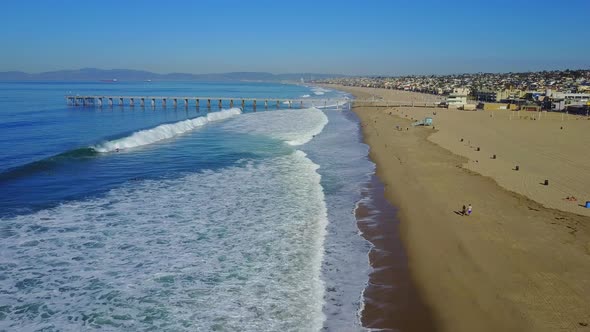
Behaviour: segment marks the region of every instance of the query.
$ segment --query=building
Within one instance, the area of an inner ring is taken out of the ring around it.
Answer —
[[[469,89],[465,88],[455,88],[452,93],[450,93],[446,100],[447,103],[449,107],[454,107],[458,108],[463,106],[467,104],[467,96],[469,93]]]
[[[519,98],[523,96],[523,92],[520,90],[511,89],[497,90],[490,90],[482,89],[484,90],[479,90],[474,93],[475,99],[481,102],[499,102],[516,98]]]
[[[497,93],[496,91],[486,90],[475,91],[474,95],[477,101],[486,102],[496,102],[500,99],[497,98]]]
[[[547,89],[546,93],[546,97],[549,97],[551,101],[551,111],[562,111],[571,106],[584,106],[590,103],[590,93],[567,93],[552,91],[551,89]]]

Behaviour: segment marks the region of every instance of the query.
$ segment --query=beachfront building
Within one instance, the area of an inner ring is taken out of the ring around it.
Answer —
[[[465,95],[450,94],[447,98],[446,101],[449,107],[458,107],[463,106],[468,103],[467,102],[467,96]]]
[[[469,93],[470,92],[468,88],[455,88],[452,93],[450,93],[446,100],[448,107],[454,107],[458,108],[462,107],[467,104],[467,97]]]
[[[558,93],[557,95],[556,93],[556,98],[564,99],[565,100],[567,104],[584,104],[590,101],[590,94],[588,93]]]
[[[496,102],[502,99],[498,99],[498,91],[486,90],[479,90],[474,92],[474,96],[477,101],[486,102]]]
[[[482,102],[490,102],[495,103],[522,97],[525,95],[521,90],[515,89],[492,90],[486,89],[478,90],[473,93],[476,100]]]
[[[590,101],[590,93],[566,93],[554,91],[547,89],[545,94],[551,101],[551,111],[562,111],[571,106],[585,106],[589,105]]]

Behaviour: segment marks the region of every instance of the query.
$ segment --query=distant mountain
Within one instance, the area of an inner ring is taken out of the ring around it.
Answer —
[[[92,81],[117,79],[119,81],[142,81],[146,80],[159,81],[179,81],[184,80],[207,81],[297,81],[303,78],[307,81],[311,79],[319,79],[345,77],[345,75],[331,74],[303,73],[279,74],[274,74],[263,72],[238,72],[207,74],[196,74],[180,73],[158,74],[147,71],[123,69],[113,69],[107,70],[92,68],[83,68],[76,70],[64,70],[36,73],[34,74],[16,71],[0,72],[0,80],[5,81]]]

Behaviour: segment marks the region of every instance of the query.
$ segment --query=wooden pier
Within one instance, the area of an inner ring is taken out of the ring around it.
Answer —
[[[82,96],[76,95],[65,95],[67,104],[71,106],[110,107],[119,106],[138,107],[149,107],[154,108],[159,105],[163,108],[170,106],[176,108],[180,106],[185,108],[194,107],[198,109],[203,106],[209,109],[216,107],[220,109],[226,107],[232,108],[237,107],[244,109],[247,105],[255,110],[258,107],[264,107],[264,109],[274,108],[278,109],[283,108],[303,108],[307,107],[334,108],[345,108],[350,107],[353,102],[354,106],[363,107],[418,107],[435,108],[439,103],[429,102],[393,101],[394,100],[372,99],[356,99],[354,100],[345,98],[337,99],[319,99],[309,98],[295,99],[273,98],[253,98],[231,97],[198,97],[176,96],[113,96],[91,95]]]

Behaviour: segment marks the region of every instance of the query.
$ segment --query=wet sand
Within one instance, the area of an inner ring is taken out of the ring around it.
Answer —
[[[499,166],[481,158],[472,143],[447,147],[465,133],[463,127],[469,128],[471,135],[463,138],[486,147],[486,155],[497,149],[501,150],[498,155],[518,155],[520,160],[533,169],[530,173],[517,173],[525,178],[536,171],[562,164],[565,169],[584,170],[587,155],[568,154],[567,140],[541,138],[547,134],[545,130],[524,129],[533,142],[544,141],[543,149],[528,148],[526,139],[521,145],[510,135],[522,135],[521,130],[502,130],[503,123],[482,123],[481,112],[437,111],[445,113],[434,116],[436,129],[411,126],[411,118],[419,119],[433,109],[392,109],[368,107],[354,109],[360,118],[365,142],[371,146],[370,157],[377,165],[377,175],[385,185],[385,196],[398,210],[401,238],[407,251],[409,271],[434,316],[436,326],[445,331],[590,331],[590,220],[579,207],[566,204],[562,210],[544,203],[534,191],[529,192],[530,197],[502,186],[502,174],[494,175],[485,172]],[[557,191],[562,186],[581,197],[587,194],[585,186],[577,187],[578,183],[584,183],[589,175],[569,173],[569,181],[553,180],[560,184],[556,189],[536,183],[541,188]],[[381,93],[380,89],[338,88],[362,97]],[[459,212],[462,204],[474,204],[474,214],[464,218]],[[590,132],[574,128],[575,139],[585,142]],[[543,120],[529,120],[521,124],[525,127]],[[535,160],[549,160],[549,165],[536,165]],[[581,119],[576,126],[572,121],[567,127],[585,126]],[[515,143],[494,145],[503,140]],[[460,117],[461,125],[457,126],[455,117]]]
[[[423,299],[410,275],[408,265],[407,256],[401,242],[399,231],[399,222],[396,216],[396,210],[385,198],[383,185],[377,176],[373,175],[371,181],[363,191],[363,199],[357,207],[356,211],[357,224],[365,239],[372,243],[373,247],[369,254],[370,265],[373,269],[369,277],[369,283],[363,294],[364,306],[361,316],[361,322],[364,327],[376,329],[383,331],[436,331],[435,324],[430,308],[424,303]]]

